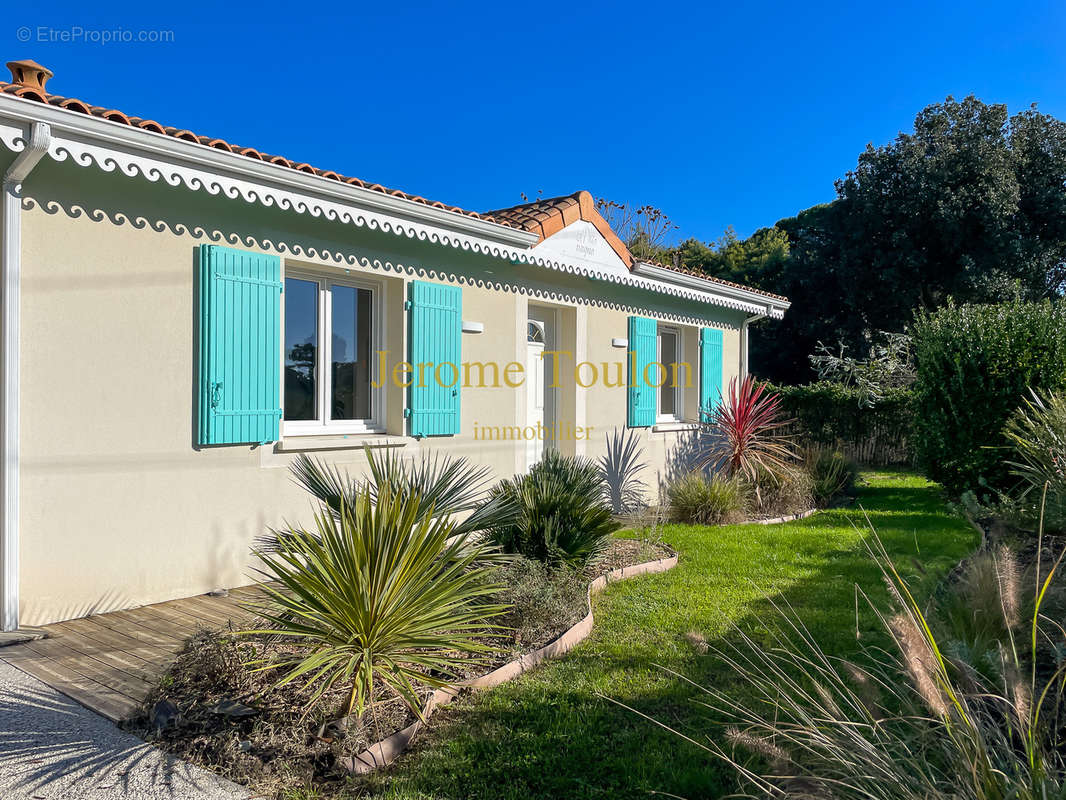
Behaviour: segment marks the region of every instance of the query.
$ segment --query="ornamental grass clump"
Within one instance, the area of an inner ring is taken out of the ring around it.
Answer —
[[[851,492],[854,488],[858,473],[857,467],[840,452],[822,448],[811,448],[804,456],[803,465],[811,481],[811,490],[815,504],[823,508],[836,498]]]
[[[274,636],[297,647],[298,652],[280,662],[282,673],[278,686],[298,681],[311,691],[309,707],[335,686],[349,688],[341,715],[363,717],[378,684],[402,699],[421,718],[419,687],[444,687],[460,670],[483,661],[494,649],[485,642],[499,630],[490,621],[507,607],[488,599],[502,588],[492,580],[493,550],[461,532],[449,516],[438,516],[424,494],[410,489],[398,491],[386,480],[375,491],[365,485],[340,499],[336,506],[317,513],[313,530],[294,528],[273,532],[272,546],[258,551],[266,601],[255,610],[266,620],[266,626],[248,634]],[[274,669],[280,666],[275,659],[261,668]]]
[[[743,520],[749,503],[749,495],[746,483],[736,478],[727,478],[720,475],[706,476],[698,472],[688,474],[669,484],[665,490],[672,520],[690,524],[713,525],[732,524]]]
[[[983,587],[994,595],[980,604],[984,612],[999,617],[994,625],[983,625],[981,646],[993,661],[976,666],[962,656],[953,632],[977,649],[975,636],[928,615],[874,532],[868,545],[893,599],[890,609],[873,608],[892,645],[886,649],[866,647],[856,661],[827,656],[807,627],[786,607],[771,601],[776,617],[765,621],[771,643],[757,642],[740,630],[708,651],[741,679],[743,692],[702,686],[703,701],[724,723],[721,735],[704,740],[673,732],[735,767],[742,779],[746,796],[872,800],[1043,800],[1066,797],[1064,678],[1066,671],[1066,632],[1060,624],[1061,610],[1051,611],[1048,605],[1066,550],[1047,560],[1040,555],[1045,544],[1041,527],[1035,564],[1028,577],[1004,550],[985,557]]]
[[[1062,530],[1066,525],[1066,400],[1061,393],[1032,391],[1030,396],[1008,419],[1004,431],[1010,454],[1005,462],[1011,473],[1020,483],[1017,492],[1017,500],[1030,517],[1036,517],[1037,501],[1046,485],[1045,523],[1054,530]]]

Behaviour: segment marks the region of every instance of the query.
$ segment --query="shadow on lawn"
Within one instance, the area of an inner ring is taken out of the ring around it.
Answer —
[[[694,630],[714,645],[737,624],[757,641],[768,639],[768,628],[777,618],[769,600],[793,608],[830,655],[851,656],[857,653],[856,630],[867,645],[886,641],[873,613],[861,603],[856,627],[855,583],[861,585],[879,604],[888,600],[879,572],[861,542],[866,522],[859,507],[827,512],[784,526],[740,526],[724,529],[671,527],[665,538],[682,552],[681,565],[669,573],[615,585],[596,603],[597,625],[592,638],[564,659],[541,668],[514,682],[446,709],[399,765],[361,785],[390,798],[550,798],[647,797],[651,790],[688,798],[717,797],[737,789],[733,771],[701,750],[601,697],[611,697],[699,739],[718,735],[719,727],[695,700],[696,691],[656,666],[667,666],[701,684],[745,690],[736,677],[711,656],[700,654],[685,635]],[[936,488],[913,478],[879,475],[879,484],[862,490],[859,500],[897,564],[919,592],[928,596],[936,581],[977,543],[969,525],[947,513]]]

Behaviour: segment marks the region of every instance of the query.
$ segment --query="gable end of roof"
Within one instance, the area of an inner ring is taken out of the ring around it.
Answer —
[[[582,190],[570,195],[546,199],[488,212],[483,216],[505,224],[522,228],[539,236],[541,242],[574,222],[582,220],[593,225],[628,268],[632,269],[635,260],[627,248],[596,208],[596,202],[588,191]]]

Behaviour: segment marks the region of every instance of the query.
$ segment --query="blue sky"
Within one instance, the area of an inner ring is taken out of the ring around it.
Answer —
[[[24,4],[9,9],[3,60],[32,57],[55,71],[50,90],[476,210],[521,203],[520,194],[552,196],[587,189],[597,196],[661,207],[680,227],[680,234],[715,240],[729,224],[742,235],[834,196],[833,181],[852,167],[866,143],[882,144],[910,125],[918,110],[951,94],[1007,103],[1013,113],[1036,101],[1044,111],[1066,119],[1066,3],[729,3],[432,3],[216,5],[201,19],[191,17],[197,5],[165,3],[92,4],[54,0],[32,9]],[[172,30],[173,43],[157,44],[47,41],[77,29]]]

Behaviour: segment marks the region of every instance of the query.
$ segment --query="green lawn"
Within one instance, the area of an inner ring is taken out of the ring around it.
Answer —
[[[859,583],[875,598],[884,598],[884,587],[861,542],[865,523],[858,507],[824,512],[802,521],[780,525],[723,527],[669,526],[663,538],[681,554],[681,564],[671,572],[615,584],[595,600],[596,626],[593,635],[569,656],[538,669],[513,682],[443,710],[417,744],[396,766],[353,787],[391,800],[465,800],[469,798],[645,798],[654,790],[691,799],[722,796],[737,788],[732,772],[702,751],[602,698],[613,698],[700,737],[717,733],[688,688],[655,665],[665,665],[703,684],[728,685],[736,681],[710,656],[700,656],[684,636],[695,630],[712,642],[737,624],[757,638],[765,633],[766,597],[788,601],[830,653],[844,655],[857,651],[854,584]],[[976,544],[976,533],[947,509],[936,486],[906,473],[867,473],[858,500],[901,568],[925,591]],[[860,608],[859,629],[867,642],[881,636],[870,611]]]

